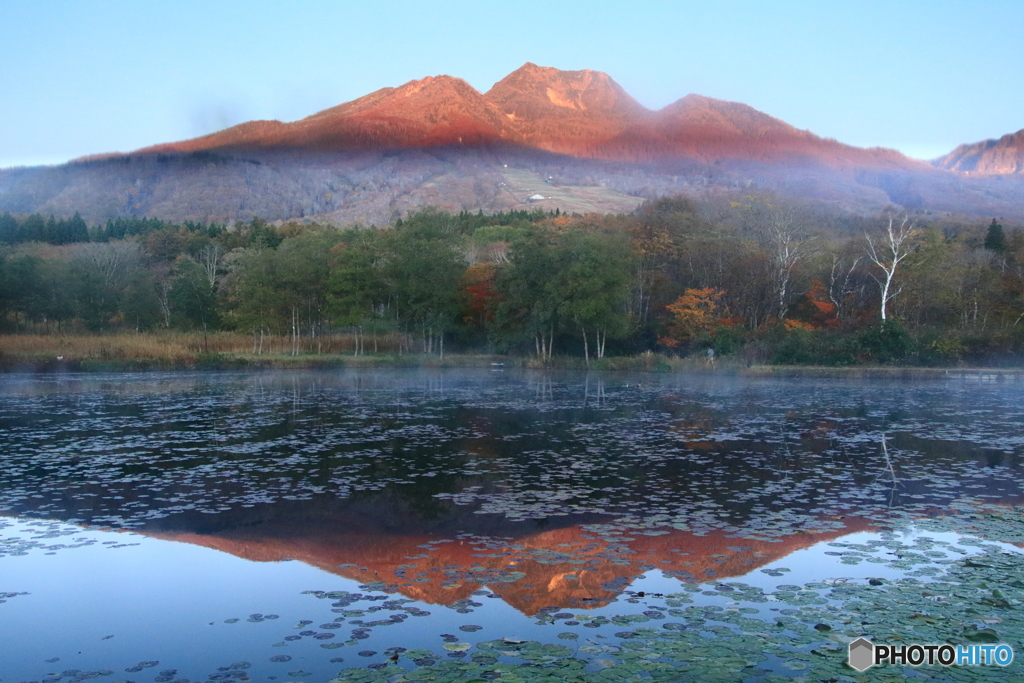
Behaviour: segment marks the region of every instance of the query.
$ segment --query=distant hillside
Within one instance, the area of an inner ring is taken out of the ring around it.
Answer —
[[[940,168],[969,174],[990,175],[1024,174],[1024,129],[1014,133],[1005,135],[997,140],[993,139],[971,144],[961,145],[949,154],[936,159],[933,163]]]
[[[743,104],[690,95],[656,112],[643,107],[606,74],[590,70],[562,71],[527,63],[481,94],[463,80],[449,76],[430,77],[378,91],[295,122],[251,121],[207,136],[152,146],[130,154],[98,155],[59,166],[0,171],[0,211],[70,215],[77,211],[91,223],[121,216],[150,216],[173,220],[228,221],[259,216],[272,220],[311,218],[338,223],[383,223],[428,204],[450,210],[497,211],[539,202],[545,209],[627,211],[644,199],[670,194],[704,195],[724,191],[774,191],[829,204],[845,211],[870,212],[895,203],[914,210],[951,211],[1021,217],[1024,213],[1024,182],[967,178],[906,157],[893,150],[856,148],[803,131]],[[531,173],[544,186],[560,190],[523,192]]]

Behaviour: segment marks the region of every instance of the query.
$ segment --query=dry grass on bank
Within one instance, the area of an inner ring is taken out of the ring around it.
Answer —
[[[292,350],[291,339],[287,337],[265,336],[260,350],[259,341],[248,335],[224,332],[206,334],[187,332],[166,331],[151,333],[82,334],[66,335],[0,335],[0,356],[28,360],[52,360],[62,355],[66,361],[99,360],[193,360],[201,354],[219,354],[250,357],[288,355]],[[302,339],[299,348],[300,354],[351,354],[354,347],[352,334],[331,334],[318,340]],[[383,336],[377,341],[381,351],[390,351],[397,346],[397,341]],[[368,351],[372,351],[372,342],[368,339],[364,342]]]
[[[180,332],[167,332],[155,334],[120,333],[116,334],[34,335],[0,335],[0,353],[17,358],[31,359],[64,357],[69,360],[104,360],[193,358],[204,351],[203,335]],[[252,350],[252,339],[241,335],[217,333],[207,336],[206,345],[210,352],[229,353],[243,353]]]

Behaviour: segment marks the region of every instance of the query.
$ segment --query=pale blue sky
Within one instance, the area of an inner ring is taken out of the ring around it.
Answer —
[[[177,0],[173,2],[0,0],[0,166],[60,162],[87,154],[120,151],[191,137],[252,118],[296,119],[386,86],[441,73],[461,77],[482,91],[526,61],[564,69],[588,68],[607,72],[645,106],[657,109],[689,93],[743,102],[794,125],[853,145],[890,147],[927,159],[959,145],[1024,129],[1024,1],[784,2],[688,1],[622,2],[396,2]]]

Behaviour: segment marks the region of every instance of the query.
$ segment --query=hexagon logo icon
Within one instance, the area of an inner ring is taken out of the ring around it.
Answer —
[[[848,662],[851,667],[860,672],[865,670],[873,665],[873,654],[874,648],[873,643],[862,637],[848,644]]]

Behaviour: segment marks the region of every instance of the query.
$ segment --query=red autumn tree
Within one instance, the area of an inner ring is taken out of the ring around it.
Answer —
[[[838,317],[836,305],[830,300],[828,291],[822,281],[816,279],[811,282],[811,288],[803,296],[799,303],[794,307],[792,317],[785,321],[787,329],[814,329],[831,328],[839,326],[841,322]]]

